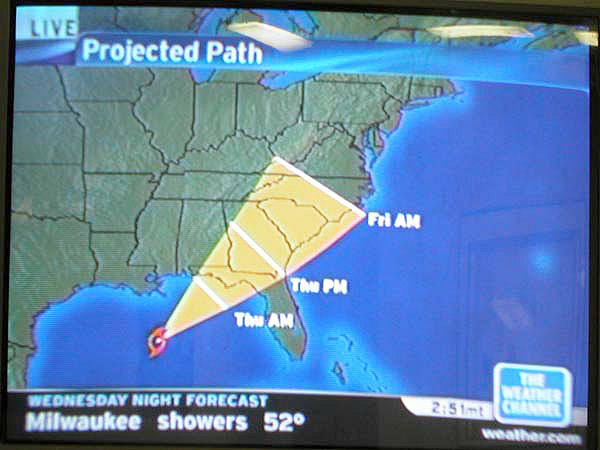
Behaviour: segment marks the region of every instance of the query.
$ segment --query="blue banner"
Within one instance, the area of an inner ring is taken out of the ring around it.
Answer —
[[[249,70],[282,72],[371,74],[386,75],[413,75],[496,82],[526,84],[582,90],[589,90],[588,49],[582,46],[568,51],[562,50],[534,51],[506,49],[491,47],[429,46],[373,41],[314,40],[310,47],[295,52],[282,52],[252,39],[242,37],[200,36],[191,34],[103,33],[89,33],[78,37],[74,52],[74,63],[83,67],[134,67]],[[17,49],[17,63],[44,63],[43,50],[38,47],[33,53],[20,45]],[[70,52],[74,51],[62,42],[44,46],[48,59],[57,59],[58,45]]]
[[[500,423],[539,426],[555,426],[568,427],[571,422],[572,400],[572,376],[568,370],[561,367],[498,363],[494,369],[494,416]]]

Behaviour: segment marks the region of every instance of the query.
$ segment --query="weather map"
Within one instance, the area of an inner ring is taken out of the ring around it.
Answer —
[[[166,324],[151,334],[149,342],[150,357],[155,357],[161,354],[168,338],[196,324],[232,307],[289,276],[340,238],[365,217],[365,213],[310,177],[279,158],[275,156],[234,220],[229,222],[227,232],[219,241],[198,272]],[[293,329],[293,315],[289,325]],[[248,236],[247,229],[254,237]]]
[[[273,389],[466,398],[487,405],[494,396],[494,366],[509,362],[565,368],[574,377],[573,406],[586,407],[587,291],[587,168],[588,104],[587,80],[569,68],[587,65],[588,48],[578,40],[575,26],[490,20],[401,15],[199,8],[78,8],[79,40],[65,51],[45,54],[31,45],[16,51],[12,173],[8,389],[175,387]],[[463,33],[476,26],[508,25],[500,36],[482,28],[476,37]],[[444,35],[447,26],[455,26],[463,35]],[[538,126],[540,116],[554,126]]]

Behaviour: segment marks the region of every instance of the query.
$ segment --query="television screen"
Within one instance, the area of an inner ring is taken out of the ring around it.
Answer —
[[[478,17],[417,11],[262,9],[247,3],[246,8],[29,5],[15,7],[10,160],[10,239],[7,258],[6,438],[13,441],[114,442],[206,445],[433,448],[589,447],[594,440],[594,422],[588,427],[588,408],[595,408],[589,377],[589,343],[598,330],[590,328],[591,246],[590,206],[598,198],[591,183],[591,58],[597,46],[597,22],[589,18]]]

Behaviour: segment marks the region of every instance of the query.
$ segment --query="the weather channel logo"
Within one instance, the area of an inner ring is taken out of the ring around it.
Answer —
[[[561,367],[498,363],[494,368],[494,412],[495,418],[499,423],[555,427],[568,427],[571,422],[572,400],[572,377],[569,371]]]

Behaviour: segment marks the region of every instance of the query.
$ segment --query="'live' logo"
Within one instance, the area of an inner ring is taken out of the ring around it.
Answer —
[[[78,7],[53,6],[41,7],[29,7],[18,7],[17,12],[16,35],[16,40],[59,39],[75,39],[79,31],[78,14]]]

